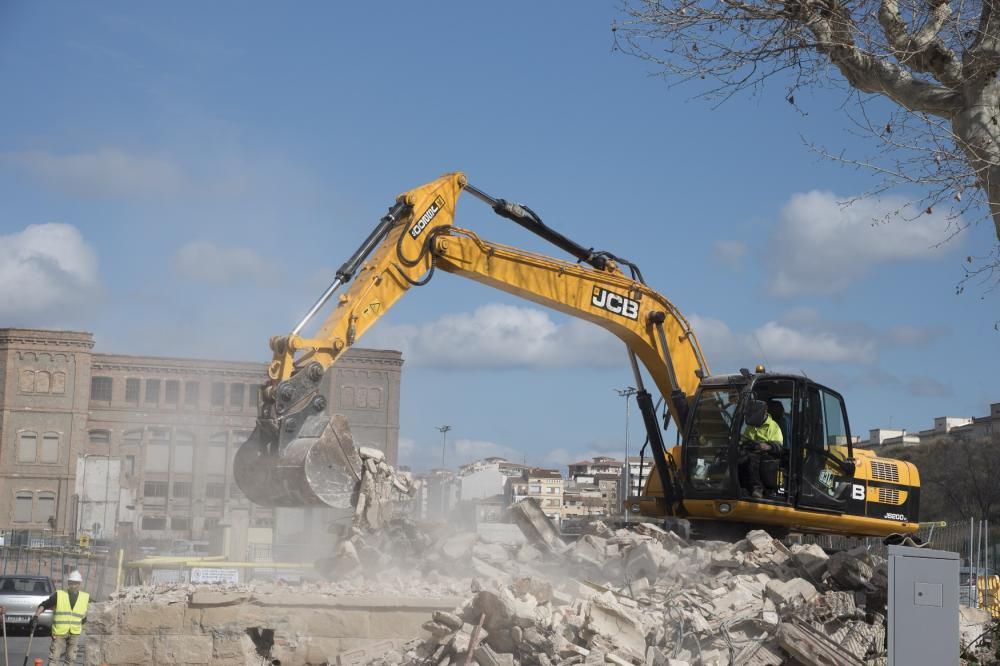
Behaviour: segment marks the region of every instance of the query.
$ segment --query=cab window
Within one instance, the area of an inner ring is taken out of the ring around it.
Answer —
[[[733,387],[703,388],[691,416],[691,424],[685,443],[685,463],[687,467],[687,477],[694,488],[703,490],[728,488],[731,482],[729,468],[729,445],[733,429],[734,418],[740,399],[739,391]]]
[[[808,388],[804,409],[805,422],[802,461],[803,490],[808,494],[825,494],[832,498],[837,495],[836,477],[843,473],[843,463],[852,456],[851,447],[843,403],[839,396],[814,386]]]

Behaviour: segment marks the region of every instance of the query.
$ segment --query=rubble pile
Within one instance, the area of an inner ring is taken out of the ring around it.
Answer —
[[[763,531],[753,531],[737,543],[687,541],[648,522],[632,530],[611,530],[598,522],[591,533],[568,545],[541,538],[516,547],[483,543],[471,534],[457,534],[434,543],[416,565],[425,575],[444,571],[456,576],[471,575],[471,598],[452,612],[437,611],[422,627],[431,635],[368,663],[384,666],[427,664],[533,665],[610,663],[667,666],[738,664],[764,666],[788,663],[858,665],[884,660],[887,563],[862,548],[829,556],[816,545],[787,547]]]

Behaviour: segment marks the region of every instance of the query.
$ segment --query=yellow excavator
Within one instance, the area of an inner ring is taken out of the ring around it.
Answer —
[[[641,496],[627,499],[628,512],[713,534],[711,527],[763,527],[770,530],[864,536],[912,535],[918,528],[919,474],[914,465],[854,448],[843,396],[803,375],[766,372],[762,366],[729,374],[711,374],[689,322],[669,300],[646,285],[637,266],[613,254],[584,247],[545,225],[528,206],[493,198],[470,184],[464,174],[456,172],[401,194],[362,244],[337,272],[334,281],[289,335],[270,339],[273,357],[260,398],[256,430],[237,452],[233,472],[240,489],[255,503],[267,506],[326,506],[354,516],[367,515],[370,527],[379,525],[392,492],[406,492],[406,486],[375,450],[355,448],[345,417],[329,414],[320,387],[325,371],[411,288],[427,284],[437,270],[465,277],[603,327],[625,343],[654,465]],[[498,213],[569,253],[577,262],[565,261],[485,241],[471,231],[453,226],[457,200],[465,191]],[[747,484],[747,426],[760,424],[765,407],[783,434],[780,454],[756,457],[762,491],[751,492]],[[312,338],[301,335],[304,328],[341,287],[348,285]],[[644,366],[666,404],[661,420],[639,367]],[[678,442],[668,450],[662,435],[671,418],[677,426]]]

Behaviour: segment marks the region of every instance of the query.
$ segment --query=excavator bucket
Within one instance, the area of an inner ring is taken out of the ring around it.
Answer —
[[[293,507],[322,506],[342,510],[345,516],[353,515],[358,499],[364,466],[345,417],[338,414],[331,417],[326,413],[319,413],[307,417],[295,438],[282,447],[276,432],[260,422],[248,440],[238,448],[234,461],[234,477],[239,487],[250,500],[259,505],[275,507]]]

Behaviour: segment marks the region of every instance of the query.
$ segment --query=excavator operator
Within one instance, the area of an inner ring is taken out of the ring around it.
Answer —
[[[782,432],[778,425],[768,412],[766,403],[761,400],[751,399],[747,406],[745,416],[746,427],[742,435],[741,454],[740,458],[741,482],[755,500],[763,498],[764,485],[761,476],[761,463],[765,460],[780,458],[784,442]]]

